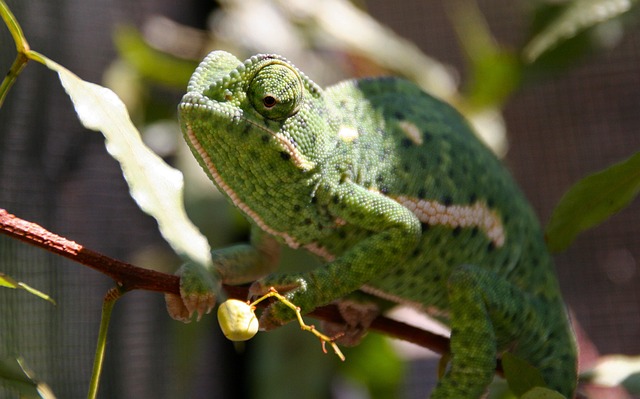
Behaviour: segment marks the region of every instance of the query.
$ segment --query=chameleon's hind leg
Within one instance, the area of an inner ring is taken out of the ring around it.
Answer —
[[[565,368],[571,365],[560,365],[554,360],[550,360],[559,344],[550,339],[549,327],[555,317],[548,317],[545,306],[541,306],[541,300],[526,293],[494,273],[473,265],[465,265],[457,268],[452,272],[448,282],[448,293],[450,305],[451,340],[451,359],[449,368],[432,394],[432,398],[479,398],[484,394],[494,375],[497,355],[505,351],[511,352],[543,370],[543,375],[548,383],[552,382],[552,388],[559,389],[564,395],[572,395],[576,380],[558,381],[556,375],[567,376]],[[557,335],[570,335],[565,326],[564,331],[556,330]],[[560,318],[562,313],[556,315],[557,309],[552,309],[548,313]],[[548,363],[554,364],[556,368],[548,367]]]

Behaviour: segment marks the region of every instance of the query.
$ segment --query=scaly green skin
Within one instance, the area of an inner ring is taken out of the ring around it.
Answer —
[[[227,52],[212,52],[199,66],[178,109],[186,141],[209,177],[254,226],[251,243],[213,252],[216,270],[205,280],[195,266],[183,270],[183,299],[187,302],[221,282],[237,284],[265,276],[252,285],[251,292],[258,295],[272,286],[287,292],[288,298],[306,312],[359,290],[396,302],[413,305],[447,322],[451,328],[451,366],[432,394],[432,398],[478,398],[493,378],[496,357],[508,350],[539,368],[549,386],[570,397],[576,384],[576,350],[549,254],[546,250],[535,215],[503,166],[476,138],[462,117],[450,106],[426,94],[408,81],[393,78],[347,81],[322,90],[283,58],[271,55],[257,55],[242,63]],[[277,266],[279,243],[309,250],[325,261],[323,267],[304,273],[266,275]],[[270,328],[292,320],[293,312],[275,303],[261,317],[261,327]]]

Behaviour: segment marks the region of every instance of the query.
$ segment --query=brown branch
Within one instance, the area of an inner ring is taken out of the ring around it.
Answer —
[[[112,278],[125,290],[139,289],[170,293],[179,294],[179,277],[135,266],[109,257],[89,249],[75,242],[50,232],[37,224],[19,218],[9,213],[4,209],[0,209],[0,231],[12,237],[57,254],[94,269]]]
[[[172,275],[135,266],[109,257],[89,249],[75,242],[50,232],[37,224],[21,219],[0,208],[0,232],[12,237],[62,256],[98,271],[110,277],[126,291],[138,289],[174,294],[179,295],[179,276]],[[447,352],[449,347],[449,340],[444,337],[395,320],[380,316],[373,321],[370,329],[383,333],[389,336],[411,342],[441,354]],[[317,309],[309,315],[322,320],[340,323],[342,319],[336,307],[331,304]],[[230,297],[242,299],[247,297],[247,287],[225,286],[226,291]]]

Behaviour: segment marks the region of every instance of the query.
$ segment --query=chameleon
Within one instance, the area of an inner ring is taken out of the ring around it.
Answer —
[[[180,269],[181,297],[167,295],[168,312],[175,318],[187,322],[195,311],[200,316],[212,308],[219,285],[251,283],[249,292],[259,296],[274,287],[300,308],[303,314],[328,303],[346,303],[354,292],[413,307],[446,323],[451,330],[449,364],[430,396],[434,398],[478,398],[484,394],[495,373],[497,359],[507,351],[537,367],[549,387],[571,398],[576,387],[576,344],[550,256],[537,217],[506,168],[479,139],[460,112],[406,80],[394,76],[348,80],[323,89],[283,57],[276,55],[256,55],[243,62],[227,52],[215,51],[206,56],[194,72],[178,108],[181,130],[188,146],[208,177],[252,225],[249,242],[211,251],[214,265],[208,269],[188,262]],[[279,254],[283,245],[308,251],[321,260],[321,266],[300,272],[277,273]],[[260,328],[269,330],[295,319],[294,311],[276,302],[260,314]],[[347,329],[368,324],[372,312],[347,306]]]

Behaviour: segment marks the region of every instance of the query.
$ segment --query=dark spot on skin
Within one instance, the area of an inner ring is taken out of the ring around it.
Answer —
[[[403,138],[401,141],[401,146],[404,148],[408,148],[412,146],[413,144],[413,142],[408,138]]]
[[[281,158],[286,161],[290,160],[291,156],[288,152],[282,151],[280,154]]]
[[[419,165],[423,168],[426,168],[428,163],[428,161],[425,155],[424,154],[420,154],[418,157],[418,161]]]
[[[461,163],[459,169],[459,171],[460,175],[465,176],[467,176],[469,173],[469,168],[467,164],[465,163]]]

